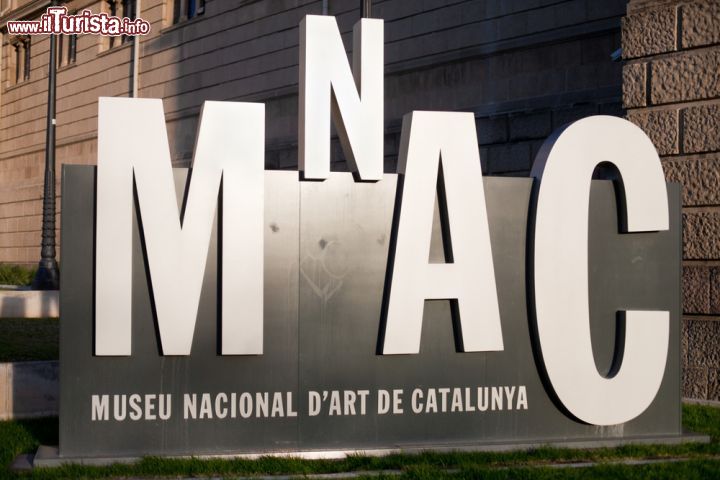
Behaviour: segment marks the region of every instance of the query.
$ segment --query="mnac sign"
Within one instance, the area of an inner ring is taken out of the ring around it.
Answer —
[[[472,113],[413,112],[404,117],[398,174],[383,174],[383,21],[363,18],[355,28],[352,69],[333,17],[307,16],[300,25],[299,172],[264,171],[264,105],[255,103],[207,102],[203,106],[191,169],[172,169],[161,100],[100,98],[97,167],[66,166],[63,179],[60,456],[65,458],[152,455],[294,452],[476,446],[497,443],[672,437],[681,435],[679,343],[680,253],[679,188],[666,184],[657,154],[642,130],[619,118],[599,116],[582,119],[553,134],[540,150],[530,178],[483,178]],[[352,173],[330,172],[330,123],[337,127]],[[599,167],[615,172],[615,180],[592,180]]]

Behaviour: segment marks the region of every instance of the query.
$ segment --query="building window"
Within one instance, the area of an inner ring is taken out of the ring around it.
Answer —
[[[135,19],[137,14],[136,5],[136,0],[106,0],[105,4],[107,9],[107,13],[111,16],[126,17],[131,19]],[[108,48],[112,48],[119,45],[124,44],[130,41],[130,37],[126,35],[116,37],[110,36],[107,41]]]
[[[60,67],[72,64],[74,64],[76,60],[77,38],[77,34],[70,35],[58,35],[57,40],[57,66]]]
[[[14,67],[14,83],[19,83],[30,79],[31,61],[31,44],[30,37],[23,37],[13,41],[10,46],[12,49],[11,51],[14,64],[11,68]]]
[[[109,15],[112,16],[117,16],[117,2],[114,0],[106,0],[108,5]],[[109,48],[111,48],[116,45],[116,37],[111,36],[107,38],[109,43]]]
[[[27,37],[23,42],[24,52],[24,57],[23,80],[26,81],[30,79],[31,61],[31,38]]]
[[[173,17],[172,19],[174,24],[190,19],[200,15],[203,15],[205,11],[205,0],[173,0]]]
[[[122,16],[134,20],[136,17],[136,0],[122,0],[121,4],[122,6]],[[135,38],[124,34],[121,38],[121,41],[123,44],[131,40],[131,38]]]
[[[15,59],[15,83],[19,83],[21,79],[22,59],[22,46],[21,42],[17,42],[13,44]]]
[[[76,62],[77,46],[77,34],[73,34],[68,37],[68,54],[67,59],[68,57],[67,64],[73,64]]]
[[[122,3],[122,14],[123,16],[134,20],[136,17],[136,0],[122,0],[121,5]]]

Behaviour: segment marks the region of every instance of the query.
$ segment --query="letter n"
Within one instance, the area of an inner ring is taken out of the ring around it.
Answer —
[[[189,184],[181,213],[176,196],[162,102],[156,99],[100,98],[99,105],[96,239],[95,320],[96,324],[95,351],[97,355],[131,355],[133,186],[137,194],[138,218],[144,240],[162,350],[164,355],[190,355],[210,240],[220,192],[225,217],[217,219],[222,225],[222,295],[221,316],[223,320],[221,350],[223,354],[261,354],[263,343],[263,282],[264,106],[260,104],[229,102],[205,102],[201,115]]]
[[[414,112],[405,116],[403,120],[399,168],[399,188],[401,200],[395,240],[390,252],[389,289],[386,293],[386,312],[382,354],[408,354],[419,353],[425,299],[448,299],[457,301],[456,335],[459,349],[466,352],[503,350],[503,344],[482,174],[473,113]],[[439,199],[448,233],[445,240],[451,242],[447,263],[428,263],[432,232],[433,211],[437,191]]]
[[[331,112],[350,170],[357,173],[362,180],[381,180],[383,172],[383,21],[376,19],[362,19],[354,26],[353,67],[351,71],[336,21],[333,17],[309,15],[302,20],[300,27],[299,129],[299,167],[307,179],[326,179],[330,171],[330,125]]]

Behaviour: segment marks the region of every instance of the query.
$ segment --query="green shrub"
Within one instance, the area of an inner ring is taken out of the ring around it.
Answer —
[[[30,285],[34,276],[36,271],[36,267],[25,267],[14,265],[0,264],[0,285],[11,285],[26,286]]]

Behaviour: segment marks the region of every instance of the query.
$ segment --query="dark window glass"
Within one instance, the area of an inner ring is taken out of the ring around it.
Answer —
[[[22,57],[21,44],[19,43],[14,44],[15,54],[15,83],[18,83],[20,81],[21,65]]]
[[[205,10],[205,0],[188,0],[188,19],[193,18],[198,15],[202,15]]]
[[[123,16],[133,20],[136,18],[136,0],[122,0],[122,6]],[[131,37],[123,34],[122,39],[123,44],[131,40]]]
[[[174,0],[173,5],[173,23],[178,23],[180,20],[180,12],[181,4],[180,6],[181,1],[179,0]]]
[[[76,59],[77,47],[77,34],[69,35],[68,42],[68,48],[67,63],[75,63]]]
[[[136,0],[122,0],[123,4],[123,17],[126,17],[134,21],[137,14],[135,10],[136,6]]]
[[[30,80],[30,72],[31,62],[30,63],[31,56],[31,40],[29,37],[24,43],[24,72],[23,76],[24,80]]]

